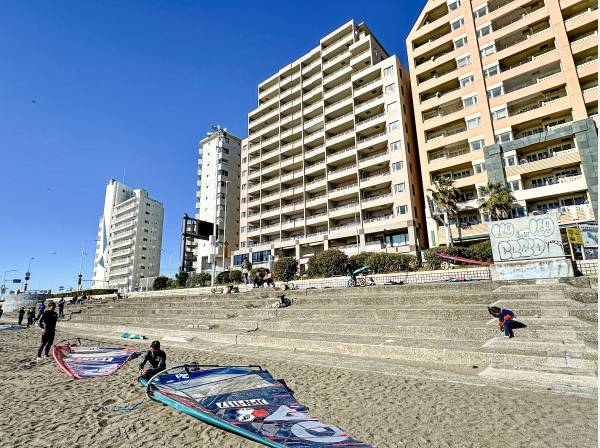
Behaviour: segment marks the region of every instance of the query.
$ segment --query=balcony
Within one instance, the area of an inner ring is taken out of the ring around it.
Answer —
[[[387,131],[384,131],[363,137],[359,137],[358,144],[359,149],[369,145],[374,145],[386,139],[387,139]]]
[[[355,114],[358,114],[365,111],[379,103],[380,104],[384,103],[383,102],[383,94],[382,94],[375,97],[364,102],[356,102],[355,105]]]
[[[384,215],[375,216],[371,218],[365,219],[363,221],[363,225],[367,226],[378,225],[379,225],[393,219],[395,215],[391,214],[382,214]]]
[[[390,192],[376,195],[365,197],[361,200],[361,206],[365,208],[369,208],[378,207],[389,204],[389,203],[393,202],[393,196]]]
[[[388,161],[389,157],[389,153],[387,149],[376,153],[370,154],[364,157],[360,158],[359,163],[359,167],[362,169],[382,163]]]
[[[426,142],[432,142],[430,141],[440,140],[444,138],[459,134],[459,133],[467,131],[466,126],[462,126],[452,129],[446,129],[439,131],[435,131],[426,133],[425,138]]]
[[[368,174],[370,175],[363,175],[360,180],[360,187],[365,188],[375,186],[390,181],[391,177],[391,173],[389,167],[382,170],[379,170]]]
[[[346,131],[333,135],[326,137],[325,142],[326,140],[327,146],[331,146],[336,144],[347,140],[351,140],[354,141],[355,139],[355,132],[353,128]]]
[[[336,152],[329,153],[327,156],[327,162],[330,163],[342,160],[349,158],[355,159],[354,155],[356,152],[356,147],[355,145],[348,147],[344,148]]]
[[[583,175],[579,174],[575,175],[560,177],[550,177],[543,180],[543,184],[534,184],[531,182],[527,182],[524,189],[512,192],[513,194],[518,201],[528,200],[532,200],[543,197],[572,193],[578,191],[583,191],[587,190],[587,184]]]
[[[316,156],[324,153],[325,147],[324,145],[320,145],[314,148],[307,148],[305,149],[304,158],[308,160]]]
[[[328,190],[328,198],[330,199],[339,198],[346,195],[354,194],[354,190],[359,186],[356,182],[348,184],[338,187],[332,188]]]
[[[329,104],[325,104],[325,113],[327,114],[339,109],[347,105],[351,105],[352,103],[352,97],[351,95],[346,97]]]
[[[581,160],[579,152],[576,148],[548,154],[548,157],[538,160],[529,162],[525,159],[519,160],[519,164],[505,167],[506,176],[513,176],[531,173],[542,170],[545,170],[553,168],[558,168],[562,166],[575,164],[582,161]]]
[[[352,111],[339,116],[334,118],[330,120],[326,121],[325,128],[329,131],[345,125],[352,124],[354,119],[353,118],[354,114]]]
[[[349,175],[352,175],[356,173],[356,164],[352,164],[344,166],[338,168],[332,169],[328,171],[328,180],[332,181],[338,179],[340,179]]]

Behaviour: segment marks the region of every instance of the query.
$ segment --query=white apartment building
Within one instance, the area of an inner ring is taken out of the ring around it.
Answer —
[[[199,152],[196,203],[196,219],[215,223],[215,218],[219,229],[217,241],[217,271],[227,270],[230,265],[230,253],[238,248],[239,240],[240,190],[240,157],[241,139],[232,134],[225,129],[219,129],[213,132],[209,132],[206,137],[199,142]],[[196,253],[194,264],[195,271],[210,271],[212,267],[213,248],[212,241],[199,240],[194,244]],[[229,247],[223,258],[223,248],[225,244]]]
[[[336,248],[351,254],[382,251],[414,254],[425,238],[422,190],[419,178],[418,154],[411,107],[410,77],[395,55],[388,54],[366,25],[349,21],[321,39],[317,46],[258,85],[258,107],[248,114],[248,141],[242,147],[241,184],[240,249],[234,253],[234,265],[239,265],[246,256],[257,266],[280,256],[292,256],[299,260],[302,269],[309,257],[328,249]]]
[[[161,203],[149,197],[144,189],[133,189],[115,180],[110,180],[106,188],[104,210],[99,224],[93,275],[93,287],[98,288],[108,287],[128,291],[138,288],[151,286],[151,281],[159,275],[163,222],[163,207]]]

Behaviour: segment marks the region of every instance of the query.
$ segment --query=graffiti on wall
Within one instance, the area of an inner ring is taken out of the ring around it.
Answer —
[[[565,257],[558,222],[558,215],[549,214],[536,216],[531,216],[507,220],[490,222],[489,227],[490,240],[492,248],[494,261],[498,262],[505,261],[514,261],[546,258]]]

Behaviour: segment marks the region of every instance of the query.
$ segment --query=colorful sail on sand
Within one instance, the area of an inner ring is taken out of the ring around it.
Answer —
[[[123,366],[129,360],[139,355],[138,351],[120,346],[103,346],[97,344],[107,344],[102,342],[86,340],[97,345],[90,346],[81,346],[81,339],[73,340],[63,341],[54,346],[52,354],[56,362],[68,375],[78,379],[95,378],[109,375],[113,373]]]
[[[298,403],[286,387],[272,377],[270,373],[257,366],[232,367],[214,366],[201,366],[194,364],[189,364],[171,368],[159,373],[148,381],[140,379],[141,383],[147,387],[147,393],[150,398],[167,405],[207,423],[270,447],[283,448],[349,447],[354,448],[370,448],[367,444],[357,441],[336,426],[325,424],[308,414],[308,408]]]

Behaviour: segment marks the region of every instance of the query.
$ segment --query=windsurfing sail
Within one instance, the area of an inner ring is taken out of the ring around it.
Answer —
[[[483,266],[488,266],[493,264],[495,263],[475,260],[458,256],[453,256],[443,253],[435,253],[434,256],[443,259],[450,261],[461,262],[463,263]]]
[[[24,326],[12,324],[0,324],[0,330],[21,330],[25,328]]]
[[[162,371],[148,381],[139,379],[147,388],[147,393],[150,398],[161,402],[211,425],[274,448],[300,448],[335,447],[369,448],[369,445],[354,439],[338,427],[320,422],[317,418],[309,415],[307,407],[298,403],[286,386],[273,378],[270,373],[257,366],[234,367],[212,366],[201,366],[193,364],[187,364]]]
[[[131,349],[119,346],[81,346],[78,339],[74,345],[66,341],[60,343],[55,346],[52,353],[56,362],[68,375],[78,379],[95,378],[110,375],[120,368],[129,360],[139,355],[139,352]]]

